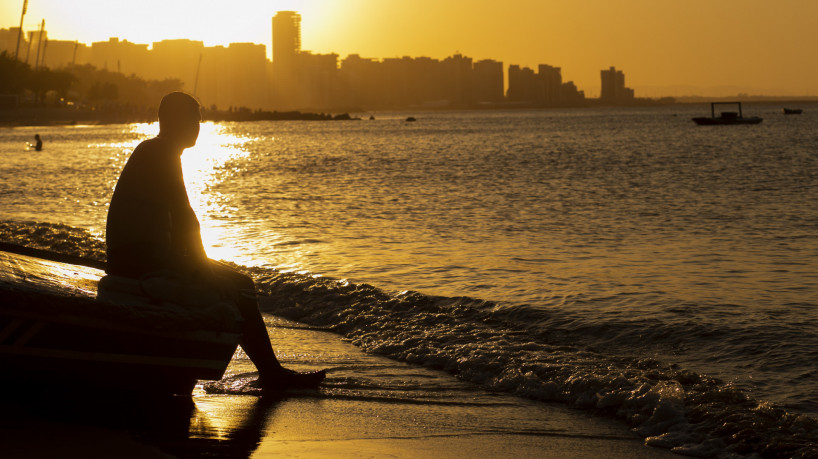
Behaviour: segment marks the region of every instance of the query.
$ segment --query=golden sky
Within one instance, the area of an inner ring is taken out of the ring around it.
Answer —
[[[302,48],[318,53],[357,54],[367,57],[427,56],[441,59],[458,52],[475,59],[493,59],[535,68],[540,63],[561,67],[564,80],[572,80],[591,97],[599,94],[599,70],[614,66],[625,72],[627,85],[635,89],[638,96],[681,95],[735,95],[737,91],[773,95],[818,95],[818,0],[505,0],[231,0],[30,0],[23,28],[34,31],[45,18],[49,39],[78,40],[87,44],[116,36],[140,44],[172,38],[201,39],[206,45],[252,42],[265,44],[270,52],[272,16],[279,10],[298,10],[302,15]],[[1,0],[0,5],[0,28],[18,26],[23,0]]]

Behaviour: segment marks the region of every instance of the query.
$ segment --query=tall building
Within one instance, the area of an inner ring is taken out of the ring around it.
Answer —
[[[274,88],[273,95],[276,105],[282,108],[297,108],[302,102],[299,73],[301,49],[301,15],[292,11],[280,11],[272,18],[272,50],[273,60],[272,64]]]
[[[76,41],[58,40],[49,40],[47,48],[47,52],[43,58],[43,66],[53,69],[57,69],[71,66],[73,64],[83,63],[87,57],[86,55],[88,47]]]
[[[456,54],[448,57],[442,62],[443,75],[443,84],[446,89],[449,103],[456,106],[473,103],[474,92],[473,87],[473,59],[460,54]]]
[[[534,71],[527,67],[521,67],[518,65],[510,65],[508,71],[508,83],[507,100],[511,102],[522,103],[531,103],[535,100],[536,90],[536,77]]]
[[[301,15],[292,11],[280,11],[272,18],[272,37],[273,63],[276,68],[282,68],[284,71],[295,68],[297,58],[301,50]]]
[[[170,39],[152,43],[151,69],[156,73],[148,74],[149,78],[157,79],[168,78],[177,78],[183,82],[185,90],[192,93],[196,84],[196,78],[204,50],[203,42],[185,39]]]
[[[18,39],[20,43],[20,47],[24,48],[28,45],[25,42],[25,36],[21,35],[19,27],[13,27],[8,29],[0,29],[0,52],[5,51],[7,52],[9,56],[14,57],[17,49]]]
[[[303,108],[313,110],[324,109],[335,106],[335,98],[337,93],[338,71],[338,54],[315,54],[308,52],[301,52],[298,58],[298,84],[293,89],[297,88],[297,108]]]
[[[343,93],[345,97],[344,104],[349,107],[362,108],[373,108],[377,107],[380,100],[380,73],[381,64],[378,60],[369,58],[363,58],[357,54],[351,54],[341,61],[340,76],[345,89]]]
[[[503,63],[492,60],[482,60],[474,63],[473,69],[474,81],[474,101],[480,103],[488,102],[493,103],[502,102],[504,97],[504,82]]]
[[[88,63],[100,69],[104,69],[126,74],[139,73],[144,72],[148,64],[150,57],[147,44],[135,44],[125,40],[121,40],[116,37],[111,37],[108,41],[92,43],[88,59]],[[157,72],[157,77],[161,77],[161,72]]]
[[[583,92],[578,90],[574,82],[562,82],[561,68],[548,65],[540,64],[536,74],[531,68],[514,65],[509,66],[508,77],[509,81],[507,97],[508,102],[528,104],[541,107],[552,107],[581,106],[585,104],[585,97]]]
[[[536,96],[538,103],[545,105],[558,105],[562,102],[561,98],[562,84],[561,68],[543,64],[538,65],[538,77],[540,82]]]
[[[619,104],[632,102],[634,98],[634,93],[633,89],[625,87],[625,77],[623,72],[616,70],[613,66],[608,70],[601,70],[601,93],[600,98],[602,102],[612,104]]]
[[[268,72],[265,46],[252,43],[232,43],[227,47],[221,46],[205,47],[199,67],[198,80],[193,83],[194,94],[205,107],[214,106],[225,109],[229,107],[246,107],[251,109],[270,108]]]

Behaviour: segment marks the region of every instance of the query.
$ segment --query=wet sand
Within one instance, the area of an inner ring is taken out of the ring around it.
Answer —
[[[327,382],[320,390],[259,397],[245,380],[253,380],[252,365],[238,351],[220,388],[230,393],[210,394],[198,386],[192,398],[153,403],[118,401],[63,400],[58,393],[36,400],[17,399],[0,419],[0,443],[5,457],[401,457],[613,457],[630,458],[677,457],[666,451],[643,446],[643,440],[621,423],[561,406],[528,401],[509,395],[489,393],[442,372],[401,363],[364,353],[334,334],[269,317],[270,334],[287,366],[303,369],[325,366],[329,370]]]
[[[239,348],[220,382],[200,382],[191,397],[147,399],[77,396],[60,390],[60,381],[53,381],[50,392],[29,394],[10,391],[0,394],[0,457],[18,458],[61,457],[314,457],[614,457],[629,458],[676,457],[667,451],[644,446],[643,440],[620,422],[563,406],[526,400],[512,395],[493,393],[441,371],[400,362],[367,353],[332,333],[271,316],[265,316],[271,340],[283,365],[298,370],[327,369],[328,377],[320,389],[263,395],[252,383],[257,376],[252,364]],[[0,283],[9,286],[24,285],[91,296],[102,272],[94,268],[39,261],[26,256],[6,254]]]

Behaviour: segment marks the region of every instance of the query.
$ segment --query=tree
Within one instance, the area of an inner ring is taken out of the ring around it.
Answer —
[[[70,73],[65,71],[53,71],[47,68],[43,68],[31,72],[31,80],[28,88],[38,95],[38,99],[47,92],[52,91],[56,92],[60,97],[65,98],[74,80],[74,76]]]
[[[119,95],[118,92],[118,88],[115,84],[108,82],[104,83],[97,80],[91,87],[88,92],[88,98],[93,101],[113,101],[117,99]]]
[[[27,84],[31,81],[31,68],[26,64],[16,60],[5,51],[0,54],[0,93],[5,94],[21,94],[27,88]]]
[[[81,65],[73,68],[72,72],[75,78],[72,88],[83,98],[91,102],[105,101],[110,102],[115,101],[119,104],[123,104],[135,107],[145,107],[157,104],[161,97],[170,92],[181,90],[183,83],[177,79],[153,80],[145,80],[133,75],[126,75],[121,73],[98,69],[90,65]]]

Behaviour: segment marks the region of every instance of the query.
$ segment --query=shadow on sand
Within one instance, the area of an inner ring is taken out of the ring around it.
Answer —
[[[162,453],[182,458],[205,457],[249,457],[260,444],[267,420],[281,399],[266,397],[231,396],[229,402],[221,396],[146,398],[126,398],[80,396],[57,393],[42,395],[6,393],[0,400],[4,407],[0,415],[0,438],[7,452],[15,452],[28,457],[47,457],[51,452],[70,451],[92,455],[100,449],[100,444],[110,444],[109,450],[123,449],[124,457],[144,456],[145,452],[133,451],[134,444],[148,451],[152,448],[158,457]]]

